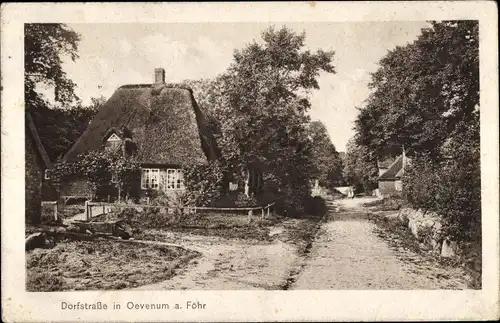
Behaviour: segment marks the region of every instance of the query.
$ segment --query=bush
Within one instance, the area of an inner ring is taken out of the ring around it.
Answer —
[[[212,204],[216,207],[254,207],[263,204],[258,198],[254,196],[248,197],[243,192],[239,191],[233,191],[223,195],[222,197]]]
[[[184,172],[184,183],[187,191],[190,195],[192,200],[196,205],[203,206],[207,206],[212,204],[218,200],[225,192],[225,174],[227,173],[226,169],[222,163],[218,161],[209,161],[209,164],[187,165],[183,166]]]
[[[442,216],[444,221],[443,226],[444,232],[459,241],[467,241],[478,238],[481,220],[480,169],[479,158],[473,154],[466,154],[453,159],[437,163],[426,157],[415,158],[406,170],[403,181],[405,198],[412,207],[426,211],[435,212]]]
[[[179,222],[181,218],[177,213],[173,214],[168,214],[167,212],[163,212],[160,208],[148,208],[141,211],[131,208],[126,208],[121,211],[117,213],[117,217],[121,219],[125,220],[125,223],[131,225],[132,227],[144,229],[159,229],[166,228],[174,223]]]
[[[401,208],[405,203],[405,202],[401,197],[397,196],[390,196],[382,199],[378,199],[370,202],[363,203],[362,205],[365,207],[373,207],[378,210],[383,211],[395,211],[401,209]]]
[[[324,199],[322,197],[316,196],[314,197],[308,197],[304,202],[304,208],[306,213],[311,215],[320,217],[325,215],[327,211],[326,203]]]

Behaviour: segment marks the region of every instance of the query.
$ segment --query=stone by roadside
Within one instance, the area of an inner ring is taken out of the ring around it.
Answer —
[[[464,284],[464,288],[481,289],[481,267],[477,262],[478,258],[474,256],[472,263],[460,254],[455,254],[456,246],[451,251],[448,244],[450,242],[445,240],[434,245],[420,235],[415,236],[415,233],[408,224],[410,221],[402,221],[401,212],[393,211],[385,211],[383,212],[374,212],[370,214],[370,220],[378,226],[374,231],[377,235],[387,241],[390,247],[395,251],[399,258],[408,263],[412,263],[416,268],[416,270],[427,267],[432,267],[436,268],[434,277],[441,280],[455,277],[454,281],[460,281]],[[414,223],[414,226],[420,229],[425,226]],[[435,239],[436,235],[429,235]],[[419,223],[425,223],[425,219]],[[480,261],[480,252],[479,254],[479,263]],[[417,220],[412,220],[418,223]]]

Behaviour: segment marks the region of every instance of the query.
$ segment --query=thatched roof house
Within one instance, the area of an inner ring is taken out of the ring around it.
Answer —
[[[80,154],[93,150],[102,149],[106,134],[113,135],[108,131],[113,128],[122,131],[126,129],[137,148],[136,155],[143,164],[179,165],[188,162],[203,162],[207,160],[216,158],[218,153],[213,137],[207,132],[205,118],[195,100],[191,89],[175,84],[165,84],[164,76],[152,84],[124,85],[117,89],[108,101],[98,112],[82,135],[65,155],[63,159],[67,161],[74,160]]]
[[[129,152],[135,156],[143,166],[143,172],[141,183],[141,189],[179,190],[183,188],[181,169],[182,165],[201,163],[218,158],[219,151],[212,135],[207,129],[205,117],[195,100],[191,89],[182,85],[165,83],[165,71],[161,69],[155,69],[155,83],[151,84],[123,85],[118,89],[98,112],[82,135],[65,155],[62,160],[71,161],[77,159],[79,155],[94,150],[102,149],[107,146],[121,143],[126,145]]]

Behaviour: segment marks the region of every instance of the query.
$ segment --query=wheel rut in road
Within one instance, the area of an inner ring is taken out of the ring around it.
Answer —
[[[297,279],[300,275],[302,271],[305,267],[310,256],[311,251],[315,240],[321,227],[328,219],[329,213],[335,211],[336,207],[331,200],[326,200],[327,211],[318,222],[314,228],[309,240],[306,243],[305,247],[298,251],[300,255],[298,258],[298,262],[290,272],[290,273],[284,284],[279,288],[282,290],[287,290],[292,289],[292,287],[295,283]]]
[[[466,288],[460,279],[442,280],[438,274],[452,270],[440,268],[437,264],[428,263],[423,267],[410,262],[403,261],[401,256],[404,251],[406,259],[410,251],[391,249],[388,242],[376,234],[378,226],[368,218],[369,213],[360,205],[365,202],[362,198],[353,200],[338,200],[334,202],[338,208],[330,208],[328,213],[317,232],[314,240],[300,268],[300,272],[293,276],[293,280],[286,288],[291,289],[299,289],[318,290],[325,289],[348,290],[357,290],[376,289],[380,290],[409,289],[462,289]],[[419,257],[418,253],[413,255],[413,257]],[[455,272],[452,276],[458,276]]]

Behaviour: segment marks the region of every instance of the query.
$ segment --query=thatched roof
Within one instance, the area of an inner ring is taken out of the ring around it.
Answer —
[[[385,172],[377,179],[382,180],[393,180],[400,179],[402,176],[403,162],[403,157],[401,154],[389,167],[386,172]]]
[[[98,112],[82,135],[65,155],[62,159],[69,161],[76,159],[78,155],[89,151],[102,149],[105,140],[104,136],[109,136],[109,129],[119,129],[123,133],[127,133],[136,148],[136,156],[142,164],[177,165],[202,163],[217,158],[219,153],[218,149],[212,135],[207,131],[205,119],[193,96],[192,89],[174,84],[139,84],[121,86]]]
[[[28,112],[26,112],[25,117],[25,122],[26,136],[31,138],[34,146],[46,169],[51,169],[51,162],[49,157],[46,151],[40,138],[31,114]]]

